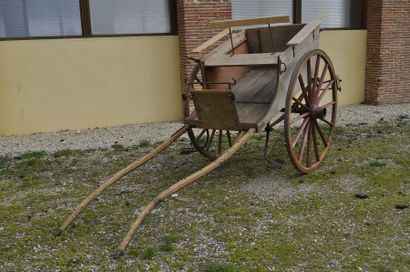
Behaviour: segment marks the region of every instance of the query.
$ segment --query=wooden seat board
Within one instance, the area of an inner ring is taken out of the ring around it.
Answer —
[[[232,91],[235,95],[237,103],[243,103],[270,104],[272,101],[276,91],[277,79],[277,71],[274,69],[255,69],[252,70],[242,78],[238,82],[232,89]]]

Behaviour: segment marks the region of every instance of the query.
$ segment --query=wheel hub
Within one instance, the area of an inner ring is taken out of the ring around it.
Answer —
[[[317,105],[312,105],[310,113],[311,113],[311,117],[315,119],[320,118],[325,118],[327,113],[326,108],[322,108]]]

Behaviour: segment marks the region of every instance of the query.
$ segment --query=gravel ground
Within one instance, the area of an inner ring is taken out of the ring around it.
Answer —
[[[67,148],[77,150],[104,148],[117,144],[127,147],[139,144],[143,140],[147,140],[153,143],[163,140],[168,137],[180,127],[181,123],[175,122],[173,123],[162,123],[142,124],[128,125],[106,128],[89,129],[78,131],[64,131],[53,133],[41,133],[22,136],[0,137],[0,156],[8,155],[13,156],[29,151],[34,151],[43,150],[49,152],[53,152]],[[359,105],[340,107],[338,115],[338,125],[356,124],[361,123],[372,124],[378,121],[382,118],[389,120],[405,115],[410,116],[410,104],[404,104],[400,105],[375,106],[363,105]]]

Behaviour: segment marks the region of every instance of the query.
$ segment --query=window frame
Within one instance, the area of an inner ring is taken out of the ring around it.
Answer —
[[[362,17],[362,27],[346,27],[326,28],[321,28],[321,31],[328,30],[366,30],[367,28],[367,0],[363,0],[364,2],[363,12]],[[302,1],[304,0],[293,0],[293,23],[297,24],[301,24],[302,22]]]
[[[79,0],[80,15],[82,34],[80,35],[58,36],[42,36],[20,37],[0,37],[0,41],[23,40],[61,39],[86,38],[93,38],[116,37],[127,37],[150,36],[173,36],[178,35],[177,19],[176,14],[177,14],[176,5],[177,0],[168,0],[169,4],[169,10],[168,14],[170,19],[170,32],[162,33],[139,33],[117,34],[102,34],[94,35],[92,34],[91,17],[90,5],[89,0]]]

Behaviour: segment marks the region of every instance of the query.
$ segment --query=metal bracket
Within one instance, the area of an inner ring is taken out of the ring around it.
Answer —
[[[287,65],[281,61],[280,57],[278,57],[278,63],[280,74],[285,73],[287,70]],[[283,66],[283,70],[282,68]]]
[[[342,80],[337,74],[336,76],[336,86],[338,91],[341,92],[342,90],[341,84]]]

